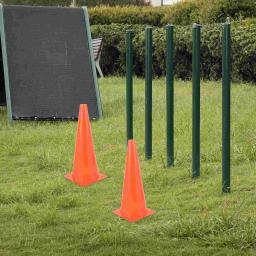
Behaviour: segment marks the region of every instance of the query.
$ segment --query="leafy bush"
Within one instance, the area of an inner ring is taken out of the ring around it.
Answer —
[[[201,3],[198,2],[198,3],[200,7],[200,21],[203,23],[221,22],[225,21],[226,17],[228,16],[232,18],[234,20],[240,20],[245,18],[254,17],[256,16],[256,1],[254,0],[215,0],[207,1],[201,0]]]
[[[201,0],[186,0],[168,7],[149,7],[129,6],[121,7],[99,6],[89,10],[91,18],[91,24],[109,24],[113,23],[136,24],[146,24],[154,26],[163,26],[168,23],[172,23],[176,25],[188,25],[195,22],[204,23],[219,23],[225,21],[226,17],[229,16],[234,20],[242,20],[243,18],[254,17],[256,16],[256,0],[213,0],[209,1]]]
[[[145,1],[141,0],[77,0],[77,5],[86,5],[90,7],[90,16],[91,24],[109,24],[113,23],[128,24],[144,24],[162,27],[168,23],[172,23],[176,25],[188,25],[195,22],[206,23],[218,23],[223,22],[228,15],[234,20],[239,20],[256,16],[256,0],[213,0],[209,1],[201,0],[185,0],[171,6],[160,7],[140,6],[135,5],[143,5]],[[51,5],[68,6],[71,4],[72,0],[0,0],[6,4],[44,5]],[[111,5],[122,5],[117,7]]]
[[[125,44],[125,31],[132,28],[136,33],[142,32],[144,25],[114,24],[110,25],[97,25],[91,26],[92,36],[93,38],[102,37],[104,41],[103,42],[103,50],[101,58],[101,63],[103,67],[103,72],[108,75],[115,74],[123,74],[125,70],[124,64],[124,60]]]
[[[99,7],[89,8],[90,22],[92,24],[109,24],[113,23],[126,24],[146,24],[154,26],[162,26],[162,19],[166,11],[164,8],[150,7],[127,6],[121,7],[97,6]]]
[[[145,1],[143,0],[77,0],[78,4],[82,5],[86,4],[84,5],[91,7],[89,6],[106,5],[112,6],[119,5],[145,5]]]
[[[14,5],[21,5],[44,6],[70,6],[71,0],[2,0],[1,2],[5,3],[3,4]]]
[[[144,76],[145,68],[144,60],[145,56],[145,38],[144,25],[138,25],[134,26],[130,25],[112,24],[110,25],[96,25],[92,26],[92,34],[94,38],[99,37],[103,37],[104,41],[103,53],[102,55],[101,64],[106,75],[123,75],[125,72],[125,31],[131,28],[135,30],[134,41],[134,68],[136,76]],[[252,64],[256,63],[256,44],[254,39],[256,36],[256,27],[252,21],[248,22],[235,23],[232,27],[233,64],[232,65],[233,79],[247,81],[256,82],[256,66]],[[221,79],[222,55],[222,47],[221,42],[222,28],[221,24],[215,24],[211,25],[206,25],[202,27],[201,44],[201,61],[202,79],[216,80]],[[192,71],[192,26],[175,26],[175,52],[174,56],[175,70],[175,74],[176,78],[185,79],[191,79]],[[165,29],[153,27],[153,72],[154,76],[160,76],[165,75],[165,47],[166,43],[165,36]]]
[[[28,5],[47,6],[69,6],[72,2],[72,0],[0,0],[1,3],[12,5]],[[111,6],[116,5],[145,5],[144,0],[78,0],[76,1],[78,6],[88,6],[107,5]]]
[[[256,81],[256,54],[255,56],[256,48],[255,38],[256,34],[256,20],[253,22],[243,22],[237,25],[235,29],[233,29],[233,58],[234,62],[233,65],[233,70],[234,76],[241,80],[250,81]]]
[[[91,24],[104,24],[104,25],[113,23],[124,24],[141,24],[161,27],[169,23],[183,25],[187,25],[199,20],[199,11],[197,5],[193,3],[187,2],[182,3],[175,5],[171,7],[160,7],[138,6],[124,6],[122,7],[118,6],[113,7],[107,6],[99,6],[89,9],[90,19]]]
[[[162,17],[161,22],[163,24],[171,23],[174,24],[183,25],[187,25],[196,22],[200,22],[200,18],[199,11],[200,11],[199,4],[196,2],[189,1],[187,2],[180,2],[174,5],[166,11],[164,17]]]

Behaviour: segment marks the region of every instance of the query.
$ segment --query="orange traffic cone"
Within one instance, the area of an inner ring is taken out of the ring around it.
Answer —
[[[99,173],[93,143],[90,122],[88,113],[88,109],[86,104],[81,104],[79,111],[78,124],[76,142],[74,158],[73,167],[73,172],[65,175],[64,177],[81,186],[87,186],[106,178],[106,175]]]
[[[121,208],[117,210],[113,211],[113,213],[129,221],[130,222],[134,222],[146,217],[155,213],[153,210],[146,208],[146,204],[143,187],[142,180],[140,173],[140,166],[137,152],[136,148],[136,144],[134,140],[128,140],[128,148],[126,158],[126,164],[124,181]]]

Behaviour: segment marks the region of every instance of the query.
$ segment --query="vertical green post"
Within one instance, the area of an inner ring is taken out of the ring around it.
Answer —
[[[193,121],[192,122],[192,177],[195,178],[200,176],[200,32],[201,26],[197,23],[193,24],[193,40],[192,63],[192,79],[193,85],[192,91],[193,89],[192,96],[192,116]]]
[[[224,25],[223,32],[223,49],[222,72],[223,77],[222,80],[222,190],[224,193],[228,193],[231,191],[230,186],[230,133],[231,129],[230,120],[230,105],[231,83],[231,24],[228,18],[227,21]]]
[[[152,29],[151,27],[147,27],[145,31],[146,35],[145,59],[145,67],[146,65],[145,72],[145,155],[146,159],[151,159],[152,157]]]
[[[173,36],[174,26],[172,25],[167,25],[166,28],[166,99],[167,127],[167,167],[173,166],[174,164],[174,60],[173,62],[174,56],[174,43]]]
[[[127,141],[131,139],[133,139],[133,46],[132,42],[133,36],[133,31],[131,30],[127,30],[126,33],[126,108],[127,128]]]

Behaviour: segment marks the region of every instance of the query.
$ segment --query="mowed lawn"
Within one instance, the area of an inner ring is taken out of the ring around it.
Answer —
[[[113,77],[99,80],[104,112],[104,119],[92,123],[93,136],[98,163],[102,172],[108,174],[108,179],[88,187],[82,188],[64,179],[64,174],[70,171],[72,167],[76,128],[77,122],[14,122],[10,126],[7,122],[6,109],[1,107],[0,123],[0,255],[185,255],[256,255],[256,86],[241,84],[232,84],[232,194],[221,194],[221,82],[202,82],[201,97],[201,177],[195,180],[191,179],[191,112],[191,82],[175,81],[175,168],[166,168],[166,128],[165,79],[154,80],[153,99],[153,159],[145,162],[144,143],[144,80],[134,79],[134,136],[137,142],[145,193],[148,207],[154,209],[157,213],[136,223],[129,223],[111,213],[120,206],[126,148],[125,87],[125,79]]]

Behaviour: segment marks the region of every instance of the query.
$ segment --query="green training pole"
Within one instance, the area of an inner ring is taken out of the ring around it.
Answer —
[[[223,49],[222,72],[223,77],[222,80],[222,190],[224,193],[228,193],[231,191],[230,186],[230,132],[231,128],[230,121],[230,105],[231,83],[231,24],[228,18],[227,21],[224,25],[223,32]]]
[[[145,31],[146,35],[146,39],[145,60],[145,64],[146,68],[145,69],[145,155],[146,159],[151,159],[152,157],[152,29],[151,27],[147,27]]]
[[[193,82],[192,91],[193,89],[192,96],[192,132],[192,177],[195,178],[200,176],[200,32],[201,26],[198,24],[193,24],[193,40],[192,63],[192,84]]]
[[[127,30],[126,33],[126,108],[127,128],[127,141],[131,139],[133,139],[133,47],[132,43],[133,35],[133,31],[131,30]]]
[[[174,26],[172,25],[167,25],[166,28],[166,99],[167,127],[167,167],[173,166],[174,164],[174,60],[173,62],[174,56],[174,42],[173,38]]]

